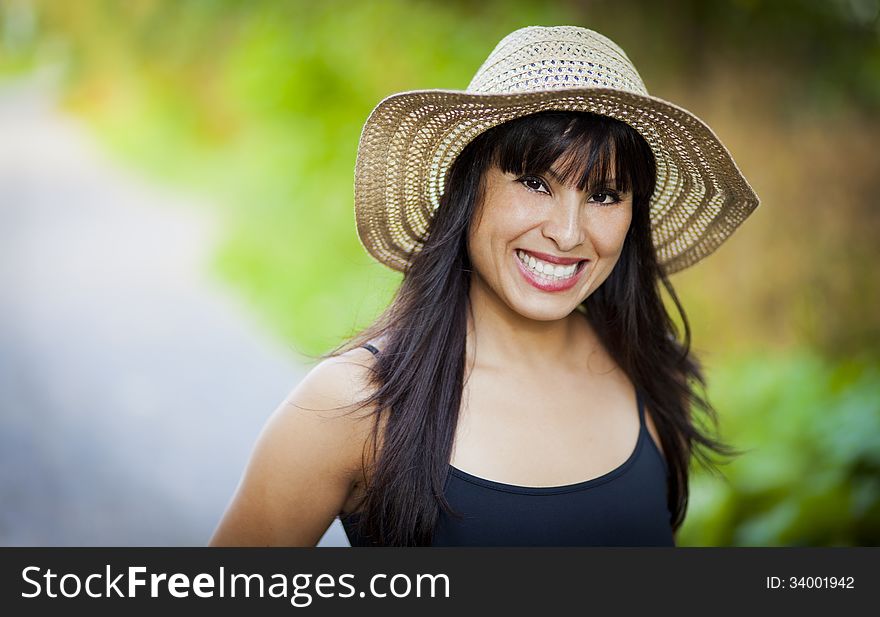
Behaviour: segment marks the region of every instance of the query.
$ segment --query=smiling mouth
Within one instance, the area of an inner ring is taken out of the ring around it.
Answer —
[[[570,280],[575,278],[584,267],[589,260],[581,260],[576,263],[567,265],[555,264],[542,260],[527,252],[521,249],[517,249],[516,252],[517,257],[524,267],[534,276],[539,280],[545,281],[549,283],[556,283]]]

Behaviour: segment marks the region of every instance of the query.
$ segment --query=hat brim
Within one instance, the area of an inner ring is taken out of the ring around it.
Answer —
[[[657,165],[657,186],[650,200],[652,235],[659,262],[667,274],[678,272],[714,252],[757,207],[760,201],[731,156],[710,127],[692,113],[664,99],[618,89],[585,87],[544,90],[514,94],[476,94],[465,91],[436,89],[401,92],[383,99],[373,110],[362,129],[355,169],[355,220],[360,243],[379,262],[401,272],[424,242],[430,222],[444,189],[446,172],[467,144],[485,130],[512,119],[546,110],[581,111],[598,113],[625,122],[641,134],[653,151]]]

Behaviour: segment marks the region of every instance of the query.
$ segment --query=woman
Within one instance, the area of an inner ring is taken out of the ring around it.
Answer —
[[[383,99],[366,122],[359,147],[355,181],[357,230],[364,247],[380,262],[405,274],[394,301],[372,326],[324,357],[274,413],[262,434],[235,497],[210,543],[215,544],[314,545],[339,514],[354,545],[672,545],[687,508],[689,459],[712,464],[704,449],[730,455],[733,451],[700,430],[692,415],[695,407],[715,421],[714,409],[695,389],[706,384],[691,347],[687,319],[667,276],[697,262],[720,245],[758,205],[757,197],[713,132],[692,114],[649,94],[623,50],[602,35],[580,27],[526,27],[503,38],[464,91],[431,90],[402,93]],[[684,322],[683,342],[661,299],[660,286],[665,287]]]

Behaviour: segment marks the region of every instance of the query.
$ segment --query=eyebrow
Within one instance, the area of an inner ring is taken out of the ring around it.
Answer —
[[[546,172],[549,176],[559,184],[563,184],[562,178],[558,175],[551,169],[548,169]],[[613,187],[617,188],[617,179],[612,177],[608,179],[608,184]]]

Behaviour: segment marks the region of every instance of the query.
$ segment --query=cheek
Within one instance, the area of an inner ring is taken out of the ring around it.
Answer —
[[[506,202],[505,206],[491,222],[491,235],[496,244],[496,249],[511,249],[520,244],[522,239],[535,229],[540,229],[543,221],[541,209],[527,200],[512,198]]]
[[[477,272],[484,273],[490,258],[490,246],[492,233],[487,221],[484,218],[476,227],[471,229],[468,236],[467,247],[470,261],[472,266]]]
[[[494,268],[497,261],[497,253],[505,238],[504,228],[500,228],[493,222],[484,220],[480,226],[469,235],[468,244],[468,249],[472,265],[485,276]]]
[[[524,206],[512,199],[504,202],[504,208],[497,203],[491,204],[476,221],[469,234],[468,243],[472,258],[483,261],[501,258],[506,251],[514,248],[517,240],[532,228],[540,224],[535,218],[535,209]]]
[[[631,223],[631,212],[624,212],[617,216],[609,216],[607,220],[603,224],[595,226],[591,234],[592,240],[595,247],[600,256],[615,257],[619,255],[622,250],[625,239]]]

